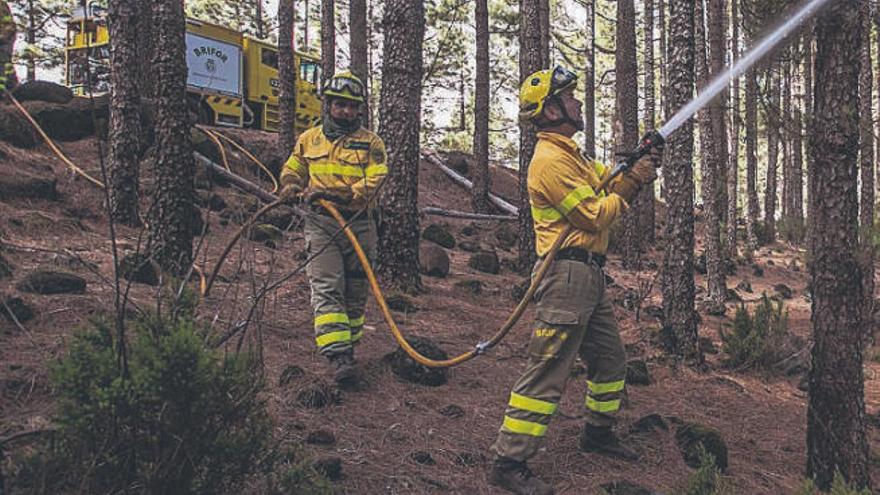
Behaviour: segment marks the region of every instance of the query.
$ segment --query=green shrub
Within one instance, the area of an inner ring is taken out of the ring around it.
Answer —
[[[814,481],[810,479],[806,480],[797,495],[819,495],[825,493],[829,495],[870,495],[871,493],[869,489],[858,490],[858,489],[850,486],[839,472],[836,472],[830,488],[828,492],[823,492],[816,487]]]
[[[727,355],[725,362],[728,366],[746,369],[752,368],[768,370],[779,361],[780,355],[787,347],[788,312],[784,311],[782,301],[772,302],[765,293],[752,314],[742,305],[737,309],[731,333],[721,332],[723,352]]]
[[[122,378],[111,328],[101,323],[74,337],[69,354],[53,365],[51,375],[58,396],[57,435],[24,465],[12,486],[26,493],[151,493],[200,494],[232,492],[252,475],[271,470],[273,466],[264,462],[269,448],[271,425],[261,395],[265,385],[254,360],[248,354],[226,355],[205,348],[191,320],[181,319],[175,326],[138,331],[129,346],[128,377]]]
[[[716,465],[714,456],[708,453],[704,447],[700,446],[699,457],[700,463],[700,467],[695,471],[682,484],[672,492],[677,495],[728,495],[732,493],[725,483],[719,470]]]

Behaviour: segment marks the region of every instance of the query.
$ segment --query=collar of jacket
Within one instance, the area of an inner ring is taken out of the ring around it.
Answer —
[[[537,132],[537,139],[547,141],[556,145],[568,152],[577,155],[579,154],[579,148],[577,144],[573,139],[557,133],[549,132]]]

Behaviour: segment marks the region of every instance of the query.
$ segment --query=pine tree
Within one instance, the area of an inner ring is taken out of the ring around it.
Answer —
[[[155,139],[156,145],[155,184],[153,192],[154,206],[150,209],[148,250],[164,269],[177,275],[183,275],[189,268],[192,262],[193,218],[198,212],[194,204],[194,164],[189,136],[190,132],[186,101],[185,19],[182,2],[178,0],[156,0],[153,4],[153,16],[156,46],[162,49],[155,50],[152,68],[155,73],[156,91]]]
[[[474,211],[485,213],[491,211],[488,199],[490,178],[489,173],[489,70],[489,43],[488,4],[487,0],[475,0],[476,36],[476,79],[475,83],[474,130],[473,148],[474,158],[472,199]]]
[[[336,58],[335,0],[323,0],[321,4],[321,42],[322,64],[322,84],[335,74]],[[325,100],[324,105],[324,112],[328,111],[327,103]]]
[[[645,0],[644,53],[644,91],[645,97],[643,125],[646,132],[656,127],[655,95],[654,33],[654,5],[653,0]],[[643,201],[641,214],[639,218],[638,232],[642,240],[643,246],[652,246],[655,240],[655,191],[652,184],[642,196]]]
[[[351,71],[364,82],[367,93],[363,113],[364,117],[362,123],[367,129],[371,127],[371,119],[369,81],[370,72],[368,68],[369,62],[368,30],[367,23],[367,0],[350,0],[349,12]]]
[[[421,284],[418,268],[419,250],[418,184],[419,179],[421,102],[423,67],[422,47],[425,25],[424,1],[420,0],[386,0],[383,20],[385,56],[383,61],[379,127],[384,140],[390,144],[388,157],[389,175],[381,196],[382,218],[379,242],[380,272],[388,282],[406,291],[417,291]]]
[[[698,345],[697,322],[694,307],[695,298],[694,271],[694,228],[693,205],[694,186],[692,165],[693,157],[693,123],[689,120],[670,136],[667,145],[667,159],[664,165],[664,174],[668,204],[665,255],[661,277],[664,319],[664,337],[671,352],[693,363],[702,363],[702,355]],[[694,90],[694,0],[669,0],[669,66],[666,93],[667,112],[674,112],[691,100]]]
[[[832,3],[816,20],[817,50],[815,64],[815,108],[809,140],[809,150],[814,166],[810,174],[833,170],[834,174],[824,173],[815,179],[815,227],[811,229],[813,254],[811,268],[813,343],[809,393],[807,435],[807,475],[815,480],[820,489],[827,490],[838,471],[850,485],[860,488],[870,488],[869,450],[866,436],[863,363],[863,316],[862,271],[855,252],[858,241],[858,175],[859,117],[853,106],[859,99],[859,75],[861,35],[859,0],[842,0]]]
[[[638,79],[636,58],[635,11],[633,0],[617,0],[616,46],[615,65],[615,96],[616,124],[620,125],[621,135],[617,137],[617,153],[624,153],[635,148],[638,142]],[[653,201],[653,191],[646,187],[638,194],[630,208],[624,215],[623,263],[625,268],[636,269],[643,249],[639,228],[643,207],[646,199]]]
[[[860,4],[862,27],[859,94],[860,98],[860,147],[859,151],[861,184],[860,209],[860,239],[863,280],[863,292],[865,296],[864,315],[873,314],[874,272],[874,211],[875,187],[873,119],[872,105],[873,79],[871,49],[871,17],[870,6],[866,1]],[[871,339],[874,330],[869,325],[866,329],[866,338]]]
[[[781,79],[772,66],[767,68],[766,75],[766,80],[768,84],[768,101],[766,113],[767,154],[768,158],[765,194],[764,199],[764,242],[771,243],[775,241],[776,233],[777,180],[778,174],[777,170],[779,150],[779,145],[781,138],[779,129],[782,124],[782,116],[780,109]],[[788,177],[787,172],[783,175]]]
[[[732,82],[732,90],[730,120],[730,162],[727,177],[727,200],[726,231],[727,255],[731,260],[735,260],[737,256],[738,189],[741,116],[740,87],[740,78],[735,78]],[[739,58],[739,0],[731,0],[731,59],[735,60]]]
[[[584,74],[584,85],[585,89],[584,98],[585,109],[584,114],[585,123],[584,130],[585,140],[584,151],[587,156],[596,158],[596,89],[595,85],[596,69],[595,65],[596,61],[595,38],[596,34],[595,27],[595,0],[586,0],[585,4],[586,10],[586,45],[585,49],[586,63]]]
[[[295,0],[279,0],[277,17],[279,25],[279,105],[280,121],[278,139],[278,145],[282,154],[286,156],[292,151],[296,140],[296,96],[295,85],[298,72],[295,62],[293,41],[295,25]]]
[[[110,83],[109,161],[108,172],[109,214],[114,221],[131,226],[140,225],[138,201],[140,130],[140,91],[138,85],[138,9],[136,0],[116,0],[110,3],[108,18],[110,36],[113,41],[110,51]]]
[[[758,160],[757,151],[758,131],[757,116],[757,72],[755,68],[746,72],[745,97],[746,169],[746,193],[747,197],[746,220],[746,246],[747,256],[751,257],[758,246],[757,231],[758,208],[757,177]]]

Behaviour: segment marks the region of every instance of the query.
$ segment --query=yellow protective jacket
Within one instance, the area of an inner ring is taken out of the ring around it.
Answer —
[[[608,169],[600,163],[586,158],[572,139],[556,133],[539,132],[536,147],[529,168],[527,182],[536,238],[536,251],[539,256],[544,256],[568,223],[576,228],[561,247],[577,247],[601,254],[607,251],[610,226],[628,206],[622,197],[613,193],[606,195],[605,191],[595,192]]]
[[[374,192],[382,180],[388,173],[384,143],[376,134],[366,129],[361,128],[332,142],[327,139],[319,125],[304,132],[297,141],[293,151],[282,170],[281,177],[282,184],[294,184],[302,188],[309,187],[313,189],[339,194],[351,193],[352,201],[341,209],[352,211],[363,209],[374,199]]]

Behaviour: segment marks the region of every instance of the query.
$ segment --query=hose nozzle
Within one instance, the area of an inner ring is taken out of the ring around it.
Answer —
[[[611,171],[605,178],[600,189],[604,188],[613,179],[630,168],[641,158],[657,146],[661,146],[665,143],[665,139],[662,134],[655,130],[651,130],[644,134],[640,140],[636,148],[630,152],[619,154],[620,157]]]

